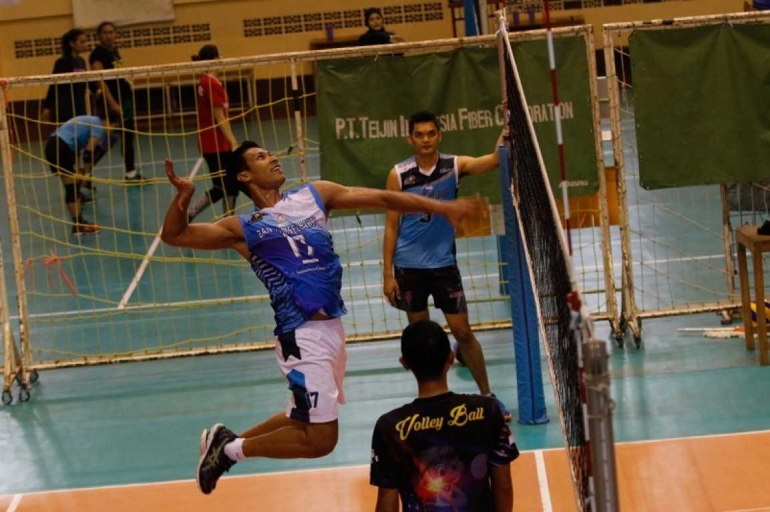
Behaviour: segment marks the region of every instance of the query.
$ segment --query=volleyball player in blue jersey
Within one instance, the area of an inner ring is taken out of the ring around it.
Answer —
[[[236,462],[247,457],[292,458],[312,458],[324,456],[334,450],[338,437],[338,404],[344,403],[342,384],[346,362],[345,335],[341,318],[346,312],[341,295],[342,269],[326,224],[328,212],[334,209],[386,209],[404,212],[424,212],[444,216],[454,225],[470,215],[477,215],[482,205],[478,200],[441,201],[414,195],[381,190],[345,187],[329,181],[319,181],[282,193],[280,189],[286,178],[276,157],[253,142],[244,142],[234,153],[238,179],[248,192],[256,207],[253,213],[225,218],[215,223],[188,224],[187,210],[195,189],[193,181],[176,177],[171,161],[167,161],[166,173],[178,192],[167,212],[161,237],[168,245],[200,249],[234,249],[250,262],[255,275],[267,286],[276,322],[276,356],[292,395],[285,412],[278,414],[238,436],[219,423],[201,435],[201,455],[196,479],[202,492],[208,494],[215,488],[218,478]]]
[[[470,370],[482,394],[492,396],[487,375],[483,352],[469,324],[466,299],[459,270],[456,263],[455,236],[454,226],[445,219],[427,212],[404,215],[396,211],[388,211],[383,246],[384,276],[384,293],[390,304],[407,312],[409,324],[429,319],[428,297],[432,295],[436,308],[441,309],[451,331],[458,343],[458,357]],[[433,113],[423,111],[413,114],[409,121],[409,141],[415,152],[413,156],[397,164],[390,172],[386,189],[429,198],[456,199],[460,180],[466,176],[482,174],[493,170],[499,166],[498,148],[502,140],[502,133],[492,153],[480,157],[458,156],[440,153],[439,148],[442,137],[438,121]],[[512,415],[498,399],[506,421],[510,421]]]

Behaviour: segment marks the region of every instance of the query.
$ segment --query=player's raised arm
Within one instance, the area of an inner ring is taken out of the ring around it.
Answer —
[[[166,163],[166,173],[169,180],[177,190],[177,194],[169,207],[164,222],[160,238],[168,245],[198,249],[221,249],[234,248],[245,240],[238,216],[227,217],[216,223],[203,223],[189,224],[187,214],[190,201],[195,191],[195,184],[190,180],[176,177],[172,161],[167,158]]]
[[[419,212],[430,213],[444,216],[455,226],[459,225],[465,218],[475,215],[488,215],[487,205],[479,198],[462,198],[452,201],[442,201],[429,198],[418,195],[388,190],[382,190],[359,187],[347,187],[328,181],[318,181],[313,184],[328,209],[381,209],[392,210],[402,213],[412,213]]]
[[[495,169],[499,166],[499,148],[503,141],[506,131],[503,130],[496,142],[493,152],[479,157],[461,156],[457,156],[457,164],[460,177],[471,175],[483,174],[491,171]]]

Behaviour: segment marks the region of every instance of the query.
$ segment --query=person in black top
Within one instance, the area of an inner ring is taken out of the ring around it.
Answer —
[[[126,181],[134,183],[143,183],[143,177],[135,170],[135,154],[134,143],[136,126],[134,119],[133,92],[130,83],[124,79],[102,80],[101,88],[111,123],[115,125],[122,125],[121,136],[121,147],[124,159]],[[122,59],[116,44],[117,34],[115,24],[105,21],[98,26],[97,31],[99,43],[90,54],[89,63],[92,70],[108,70],[123,67]]]
[[[86,82],[69,84],[63,83],[49,86],[41,114],[41,121],[51,121],[58,125],[74,117],[87,114],[86,103]],[[74,73],[87,71],[85,60],[79,55],[87,50],[87,36],[82,30],[72,29],[64,34],[61,39],[61,47],[62,55],[55,62],[52,74]]]
[[[369,30],[360,36],[359,41],[359,45],[379,45],[405,42],[404,38],[393,33],[385,31],[384,26],[384,19],[379,8],[373,7],[364,10],[365,24]]]
[[[418,398],[412,402],[381,416],[375,426],[372,441],[370,483],[378,488],[376,512],[398,512],[400,496],[404,511],[429,512],[446,510],[456,512],[510,512],[513,508],[513,488],[509,464],[520,455],[510,430],[495,399],[487,396],[454,394],[447,387],[447,373],[454,360],[448,337],[439,324],[424,319],[408,326],[401,337],[402,365],[413,373],[418,383]]]

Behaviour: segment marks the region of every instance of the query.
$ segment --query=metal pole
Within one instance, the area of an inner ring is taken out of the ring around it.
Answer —
[[[611,380],[607,363],[608,355],[605,342],[591,340],[583,343],[584,371],[589,437],[591,441],[591,456],[594,487],[593,508],[594,512],[614,512],[619,510],[612,415],[615,406],[610,394]]]
[[[21,386],[24,393],[29,382],[30,366],[32,362],[29,341],[29,323],[23,261],[20,243],[20,232],[12,170],[12,158],[9,120],[6,109],[8,104],[7,89],[0,87],[0,151],[2,155],[3,178],[5,185],[13,262],[18,300],[21,361],[22,380]]]
[[[305,162],[305,156],[304,133],[302,122],[301,109],[301,93],[298,87],[298,81],[296,59],[291,59],[291,74],[292,96],[297,137],[298,154],[299,158],[301,182],[306,184],[307,180],[307,174]]]

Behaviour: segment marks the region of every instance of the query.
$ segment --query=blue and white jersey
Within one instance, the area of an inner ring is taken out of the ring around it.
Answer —
[[[106,141],[106,132],[104,128],[102,120],[96,116],[78,116],[69,120],[65,123],[57,128],[53,135],[61,139],[77,154],[86,148],[89,140],[93,137],[99,139],[100,145],[104,146]]]
[[[281,201],[269,208],[257,209],[251,214],[241,215],[240,220],[251,256],[250,263],[255,274],[264,284],[268,290],[277,326],[274,334],[279,335],[296,329],[319,312],[334,318],[344,315],[346,311],[341,295],[342,267],[334,250],[332,236],[326,226],[326,209],[316,189],[311,185],[305,185],[286,193]]]
[[[394,260],[395,267],[427,269],[447,267],[455,264],[455,230],[449,221],[443,216],[423,213],[402,214]],[[408,193],[413,193],[440,200],[451,200],[457,198],[459,175],[456,156],[440,154],[436,167],[428,171],[421,170],[415,156],[403,161],[395,166],[401,190]]]

